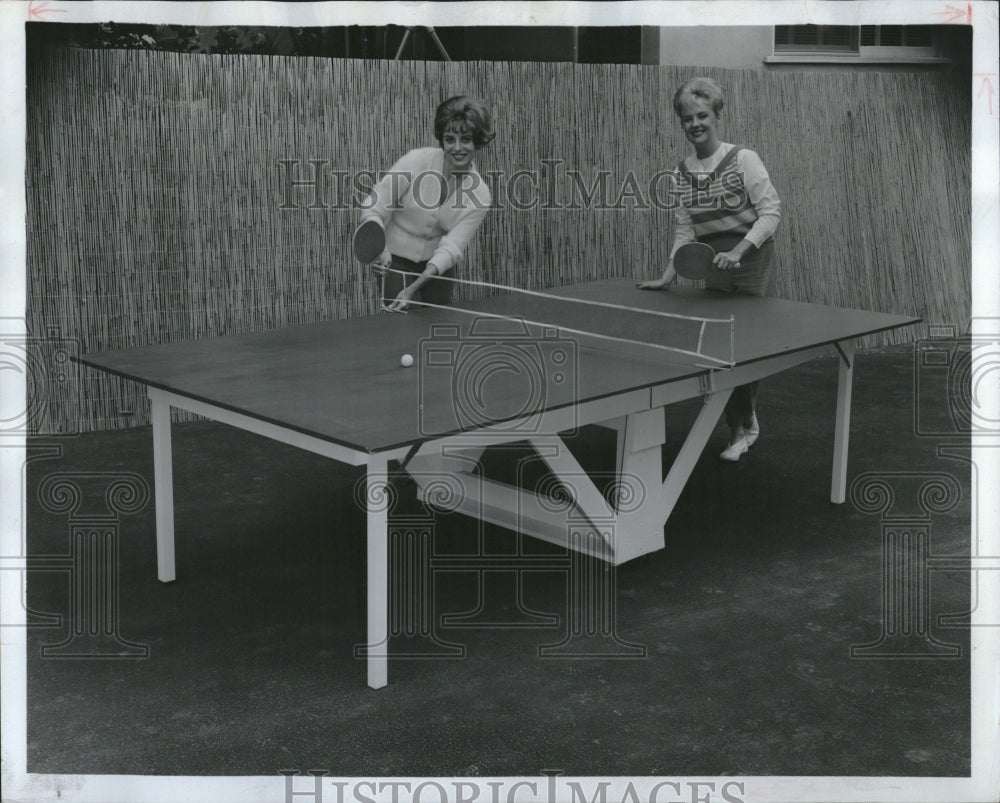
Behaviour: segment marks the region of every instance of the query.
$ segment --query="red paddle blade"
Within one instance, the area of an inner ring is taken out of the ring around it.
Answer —
[[[354,257],[363,264],[371,263],[382,253],[385,247],[385,233],[381,224],[373,219],[359,225],[355,232],[353,242]]]
[[[697,280],[704,279],[708,274],[712,266],[715,255],[714,249],[706,243],[687,243],[680,247],[674,255],[674,268],[677,274],[686,279]]]

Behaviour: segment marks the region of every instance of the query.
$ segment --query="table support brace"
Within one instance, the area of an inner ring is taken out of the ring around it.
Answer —
[[[839,504],[845,502],[846,488],[848,446],[849,440],[850,418],[855,346],[854,341],[844,341],[837,345],[843,359],[839,363],[838,388],[831,491],[831,502]]]
[[[711,394],[707,397],[682,447],[674,460],[662,486],[666,517],[670,515],[678,499],[721,415],[732,392],[731,388]]]

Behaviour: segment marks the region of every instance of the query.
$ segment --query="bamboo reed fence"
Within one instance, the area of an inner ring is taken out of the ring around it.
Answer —
[[[462,277],[535,289],[613,276],[644,278],[658,276],[669,252],[673,215],[652,197],[650,182],[689,152],[671,109],[673,89],[693,71],[674,67],[552,63],[402,62],[63,49],[48,52],[29,63],[27,172],[29,333],[58,333],[85,353],[373,313],[377,305],[374,285],[350,256],[349,239],[358,216],[341,184],[368,171],[384,170],[409,148],[433,144],[432,115],[440,99],[463,92],[484,98],[493,110],[498,137],[479,157],[480,173],[494,175],[495,205],[460,266]],[[778,296],[827,304],[919,315],[928,323],[967,324],[970,314],[970,99],[968,90],[947,73],[776,73],[698,69],[720,81],[727,93],[722,138],[751,146],[762,156],[783,201],[783,219],[776,238]],[[125,427],[148,422],[146,398],[134,384],[83,368],[75,394],[51,391],[40,431],[57,432]],[[921,329],[868,338],[865,347],[903,342],[922,334]],[[603,181],[604,204],[585,200]]]

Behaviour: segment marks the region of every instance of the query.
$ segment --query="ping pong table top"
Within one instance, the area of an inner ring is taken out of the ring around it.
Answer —
[[[662,350],[612,341],[581,338],[552,329],[514,329],[452,309],[413,308],[405,315],[390,313],[85,355],[79,362],[147,385],[363,452],[376,453],[479,427],[471,421],[494,422],[521,417],[527,406],[549,410],[689,378],[710,370],[697,360],[679,359]],[[629,279],[608,279],[545,290],[548,294],[689,316],[734,320],[733,359],[738,365],[916,323],[919,318],[685,288],[662,292],[639,291]],[[677,334],[678,323],[614,310],[552,301],[516,293],[462,304],[463,309],[504,315],[654,343]],[[714,324],[705,329],[705,351],[729,357],[730,327]],[[409,352],[417,363],[410,369],[400,365],[401,355]]]

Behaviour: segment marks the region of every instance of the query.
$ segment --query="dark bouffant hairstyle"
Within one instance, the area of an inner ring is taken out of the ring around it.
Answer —
[[[471,132],[476,149],[482,148],[495,138],[490,112],[484,103],[476,99],[464,95],[448,98],[439,105],[435,114],[434,133],[440,145],[443,141],[444,132],[452,125],[459,124]]]

